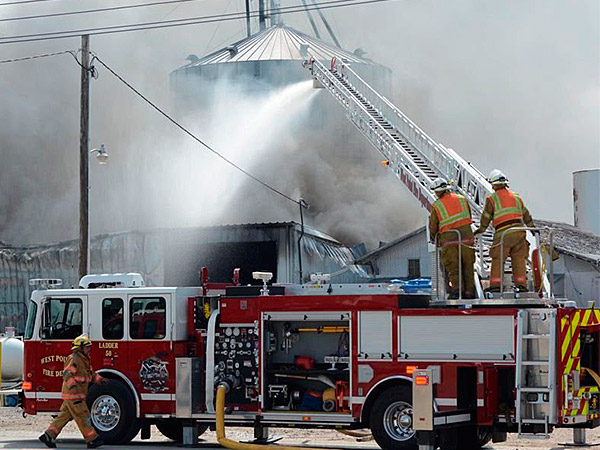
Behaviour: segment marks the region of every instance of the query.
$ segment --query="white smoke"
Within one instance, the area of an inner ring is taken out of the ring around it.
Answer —
[[[391,2],[379,5],[335,10],[328,13],[344,46],[350,50],[359,47],[367,51],[367,56],[393,69],[396,83],[394,102],[431,136],[457,151],[485,173],[495,167],[503,168],[536,217],[572,221],[571,171],[600,165],[600,41],[600,3],[592,2],[568,3],[552,0],[540,5],[514,0],[482,3],[476,0],[445,2],[427,0],[420,2]],[[152,227],[299,219],[297,209],[250,181],[195,144],[101,69],[100,79],[92,81],[91,147],[106,143],[111,158],[108,166],[91,165],[91,213],[92,233]],[[347,242],[388,240],[425,222],[423,213],[394,177],[378,166],[378,156],[343,117],[330,129],[306,133],[301,126],[303,110],[277,116],[267,140],[253,139],[252,148],[265,156],[259,158],[237,151],[236,136],[269,100],[252,98],[238,87],[222,94],[220,108],[201,118],[175,116],[204,138],[225,153],[243,159],[244,167],[294,197],[303,195],[311,205],[307,221]],[[78,178],[79,70],[68,55],[31,62],[0,65],[0,158],[0,240],[15,243],[45,242],[77,237]],[[172,114],[167,75],[191,53],[201,55],[244,36],[243,21],[192,27],[92,37],[92,48],[123,76]],[[118,14],[0,24],[2,35],[220,13],[224,9],[220,2],[205,1],[173,8],[150,8]],[[79,47],[78,39],[0,46],[0,59]],[[343,132],[364,143],[365,160],[357,161],[340,156],[337,137]],[[66,2],[50,2],[32,7],[3,7],[6,17],[64,10]],[[303,15],[284,17],[291,25],[308,31]],[[117,0],[91,1],[85,7],[117,5]],[[230,10],[239,10],[243,3],[237,2]]]

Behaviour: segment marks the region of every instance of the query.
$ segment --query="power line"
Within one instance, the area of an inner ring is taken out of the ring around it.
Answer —
[[[178,25],[195,24],[195,21],[201,21],[198,23],[208,23],[221,20],[237,20],[243,13],[245,18],[245,12],[241,12],[225,13],[182,19],[174,19],[163,21],[144,22],[135,24],[118,25],[81,29],[75,29],[64,31],[58,31],[18,35],[0,37],[0,40],[14,40],[35,37],[55,36],[58,38],[65,34],[77,36],[84,34],[105,34],[103,31],[114,30],[110,32],[134,31],[138,29],[149,29],[145,27],[165,27],[169,25],[173,26]],[[320,3],[320,5],[326,5],[343,3],[356,4],[356,0],[331,0],[326,2]],[[297,9],[298,5],[295,6],[283,7],[279,10],[286,10]],[[260,13],[254,12],[250,14],[257,18]],[[383,1],[381,0],[367,0],[370,1]]]
[[[0,60],[0,64],[7,63],[11,63],[16,62],[36,59],[54,56],[65,54],[71,54],[77,62],[76,51],[67,50],[63,51],[41,54],[35,55],[4,60]]]
[[[8,2],[0,3],[0,6],[19,5],[21,4],[36,3],[54,1],[58,1],[56,0],[23,0],[21,1],[12,1]]]
[[[109,71],[114,76],[159,113],[162,115],[174,125],[225,162],[269,190],[297,205],[301,203],[298,201],[250,173],[223,155],[202,140],[178,122],[167,113],[154,103],[117,73],[101,59],[96,54],[92,52],[93,56],[92,63],[96,61]]]
[[[203,0],[164,0],[160,1],[129,5],[125,5],[110,7],[73,11],[24,16],[5,18],[0,19],[0,22],[18,21],[25,20],[46,18],[67,16],[103,12],[138,8],[161,5],[178,4],[190,2],[201,1]]]
[[[150,22],[102,27],[30,34],[8,36],[0,38],[0,44],[6,44],[37,41],[62,39],[67,38],[78,37],[83,34],[96,35],[113,34],[125,32],[167,28],[190,25],[245,19],[245,12],[232,13],[203,16],[185,19],[175,19],[166,21]],[[396,0],[333,0],[320,3],[314,6],[309,6],[308,10],[325,9],[332,9],[344,7],[386,2]],[[296,5],[294,6],[278,8],[277,11],[288,14],[307,11],[302,5]],[[250,14],[251,17],[258,17],[259,13],[255,12]]]

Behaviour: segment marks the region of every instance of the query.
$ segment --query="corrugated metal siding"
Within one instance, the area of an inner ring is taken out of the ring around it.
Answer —
[[[555,276],[562,278],[561,282],[555,285],[555,294],[577,302],[578,306],[583,307],[587,307],[588,301],[594,301],[597,307],[600,305],[600,273],[594,265],[571,256],[562,254],[554,264],[554,272]]]
[[[408,259],[420,259],[420,269],[422,277],[431,277],[431,255],[429,252],[424,232],[381,252],[374,260],[377,271],[374,277],[381,278],[403,278],[408,277]]]

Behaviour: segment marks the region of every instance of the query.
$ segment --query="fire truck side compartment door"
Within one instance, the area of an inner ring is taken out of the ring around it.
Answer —
[[[359,342],[358,355],[359,360],[392,360],[392,311],[359,311],[358,329]]]
[[[405,360],[501,361],[514,361],[515,357],[514,337],[515,333],[515,323],[513,315],[492,316],[488,315],[432,316],[401,316],[399,323],[399,341],[400,357]]]

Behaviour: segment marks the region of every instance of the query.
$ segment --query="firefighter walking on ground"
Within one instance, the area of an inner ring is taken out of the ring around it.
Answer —
[[[534,222],[521,197],[516,193],[508,189],[508,178],[499,170],[495,169],[491,172],[488,180],[492,185],[495,192],[487,197],[479,228],[474,232],[477,234],[485,232],[491,221],[495,230],[493,243],[489,252],[492,260],[490,278],[490,292],[500,292],[500,287],[504,270],[505,261],[509,255],[511,259],[514,285],[517,291],[524,292],[528,291],[526,275],[526,263],[529,253],[529,244],[526,239],[526,231],[515,231],[507,233],[510,229],[523,226],[534,227]],[[503,243],[501,246],[501,239],[504,234]]]
[[[39,438],[46,446],[52,448],[56,447],[55,439],[67,423],[74,419],[87,444],[87,448],[97,448],[103,444],[91,424],[90,415],[86,402],[88,388],[90,383],[106,384],[108,380],[95,373],[91,366],[90,359],[91,341],[87,335],[82,335],[74,339],[72,346],[72,352],[65,362],[63,375],[62,396],[63,401],[59,414]]]
[[[459,298],[459,284],[462,286],[462,298],[474,298],[475,294],[474,268],[475,252],[473,248],[474,240],[474,235],[471,227],[472,221],[470,208],[465,197],[451,191],[451,185],[444,178],[438,178],[432,183],[431,187],[439,198],[433,203],[429,221],[430,238],[435,244],[437,236],[437,245],[441,247],[441,262],[448,276],[450,284],[449,289],[449,299]],[[460,263],[459,260],[459,247],[460,249]]]

